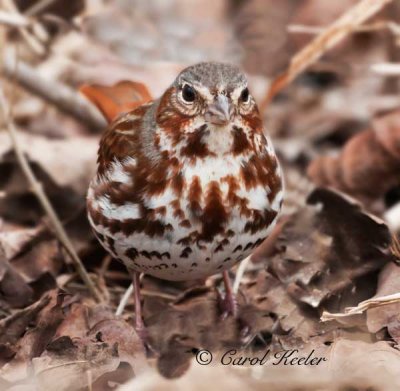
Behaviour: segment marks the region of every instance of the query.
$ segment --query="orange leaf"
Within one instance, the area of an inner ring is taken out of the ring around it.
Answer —
[[[96,105],[106,119],[110,122],[121,114],[128,112],[143,104],[152,100],[152,98],[146,86],[141,83],[129,81],[122,81],[112,86],[103,86],[94,84],[92,85],[86,84],[80,87],[80,92],[84,95],[95,105]]]

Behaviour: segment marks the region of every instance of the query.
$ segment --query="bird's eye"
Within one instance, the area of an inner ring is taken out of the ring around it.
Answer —
[[[184,100],[185,101],[190,103],[195,101],[196,96],[196,92],[194,89],[194,88],[187,84],[185,84],[182,89],[182,97]]]
[[[245,103],[247,103],[249,100],[249,92],[248,88],[246,88],[241,92],[240,99],[241,101]]]

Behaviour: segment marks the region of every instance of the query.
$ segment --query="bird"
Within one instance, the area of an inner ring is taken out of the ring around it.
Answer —
[[[129,109],[114,118],[102,135],[98,151],[97,172],[90,184],[87,196],[88,219],[98,240],[111,256],[125,264],[133,278],[135,313],[135,330],[145,339],[146,329],[142,315],[140,291],[140,275],[144,274],[170,281],[182,281],[202,279],[221,272],[226,290],[221,309],[224,314],[236,316],[238,311],[228,269],[244,259],[267,238],[276,223],[283,202],[283,183],[281,167],[270,139],[265,130],[261,116],[254,98],[250,93],[246,76],[237,66],[218,62],[203,62],[188,67],[181,71],[159,99],[151,100]]]

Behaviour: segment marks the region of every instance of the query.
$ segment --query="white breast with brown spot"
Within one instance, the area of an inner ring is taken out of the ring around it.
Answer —
[[[275,215],[279,212],[283,196],[282,190],[278,190],[271,201],[268,197],[271,189],[261,184],[248,189],[241,178],[243,165],[248,162],[254,152],[235,155],[229,153],[232,147],[232,132],[216,129],[207,133],[205,141],[213,155],[190,162],[179,156],[182,166],[181,173],[184,179],[182,194],[178,199],[172,187],[168,185],[161,194],[143,199],[144,206],[151,210],[160,210],[164,207],[166,212],[157,216],[163,224],[173,227],[161,236],[151,237],[144,233],[136,232],[128,236],[121,232],[112,232],[109,227],[96,224],[89,214],[89,219],[102,245],[116,258],[121,260],[131,269],[168,280],[183,280],[203,278],[228,268],[251,253],[258,244],[269,235],[276,222],[276,218],[267,225],[253,232],[245,228],[249,221],[249,216],[245,216],[239,204],[232,204],[232,191],[226,178],[237,178],[235,194],[238,198],[247,200],[247,208],[255,212],[269,210]],[[105,194],[98,195],[96,190],[102,183],[102,179],[94,179],[88,193],[88,202],[93,210],[101,212],[111,220],[140,219],[140,208],[137,204],[114,205]],[[210,203],[211,184],[218,183],[219,200],[226,213],[223,231],[218,232],[209,240],[203,240],[200,234],[204,228],[205,211]],[[108,180],[125,185],[136,179],[128,176],[126,167],[137,164],[134,158],[130,158],[122,165],[116,161],[106,175]],[[200,185],[201,191],[195,195],[198,199],[199,211],[193,211],[193,189],[192,184],[197,181]],[[258,148],[265,147],[264,151],[259,150],[260,153],[275,154],[269,142],[267,147],[261,141],[262,135],[257,135],[261,140],[254,140]],[[161,138],[161,148],[172,151],[169,140]],[[278,164],[275,171],[270,173],[281,178],[281,173]],[[184,144],[174,146],[177,155]],[[177,203],[179,203],[180,213],[177,213]]]

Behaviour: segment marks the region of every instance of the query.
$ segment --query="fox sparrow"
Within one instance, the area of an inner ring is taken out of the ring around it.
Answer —
[[[87,200],[89,220],[99,241],[112,256],[121,261],[132,271],[135,294],[136,328],[141,333],[144,329],[140,308],[139,285],[139,272],[168,280],[186,280],[202,278],[218,272],[223,273],[226,290],[225,304],[227,312],[236,313],[235,304],[227,272],[230,267],[243,259],[268,236],[275,223],[283,199],[281,172],[271,143],[265,135],[258,108],[248,89],[246,78],[238,68],[227,64],[208,62],[189,67],[182,71],[160,99],[149,102],[117,117],[110,125],[102,137],[98,154],[98,171],[89,188]]]

